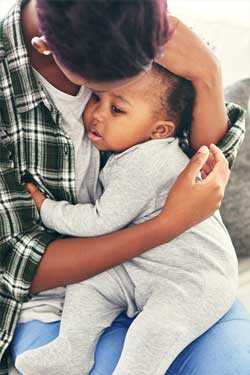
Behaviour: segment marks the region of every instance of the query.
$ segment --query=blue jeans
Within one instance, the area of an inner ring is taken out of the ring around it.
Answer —
[[[223,316],[215,325],[188,346],[179,354],[166,373],[166,375],[250,375],[250,316],[240,302],[236,301],[228,313]],[[91,372],[91,375],[111,375],[119,359],[127,331],[133,319],[127,318],[125,314],[121,314],[103,334],[97,346],[95,357],[95,365]],[[44,323],[35,320],[27,323],[21,323],[17,326],[11,348],[11,353],[14,360],[19,355],[25,351],[44,345],[57,337],[59,330],[60,322]]]

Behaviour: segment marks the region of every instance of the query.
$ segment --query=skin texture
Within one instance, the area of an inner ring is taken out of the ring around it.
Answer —
[[[34,278],[31,291],[35,292],[51,288],[51,284],[55,287],[69,283],[68,278],[73,284],[103,271],[107,264],[114,266],[141,254],[145,251],[154,247],[172,240],[184,231],[210,216],[218,208],[223,197],[225,185],[229,178],[229,171],[225,164],[225,160],[221,150],[214,145],[210,145],[210,149],[214,162],[214,167],[207,177],[201,183],[196,183],[195,177],[204,165],[209,155],[208,147],[204,146],[200,149],[178,178],[169,194],[164,208],[159,216],[142,224],[107,235],[94,238],[73,238],[53,241],[48,247],[44,255]],[[26,185],[39,211],[45,198],[41,192],[31,183]],[[181,200],[182,204],[176,204],[176,197]],[[204,212],[204,202],[206,202],[206,216]],[[92,256],[94,251],[98,253],[97,257]],[[191,216],[186,214],[192,212]],[[187,195],[191,199],[186,199]],[[195,196],[195,201],[191,198]]]
[[[211,146],[211,154],[213,155],[214,165],[207,178],[199,184],[195,182],[195,176],[204,167],[209,155],[208,148],[204,148],[194,156],[173,187],[167,199],[165,207],[159,216],[145,223],[108,235],[95,238],[71,238],[53,241],[47,248],[38,268],[32,284],[31,292],[37,292],[58,286],[78,282],[134,257],[154,247],[171,240],[192,226],[205,219],[213,213],[220,205],[229,176],[229,172],[226,160],[218,148]],[[227,129],[220,77],[217,64],[206,50],[197,45],[196,35],[189,35],[186,28],[179,28],[180,22],[177,26],[174,22],[175,31],[166,46],[167,53],[160,61],[167,69],[174,72],[174,67],[178,63],[179,70],[177,73],[184,77],[188,68],[198,94],[194,111],[195,115],[191,142],[197,149],[203,144],[209,145],[217,142]],[[39,32],[35,4],[35,0],[31,0],[24,8],[22,14],[22,22],[24,37],[31,64],[36,69],[53,85],[58,89],[72,95],[76,95],[79,90],[79,85],[85,84],[91,89],[103,91],[124,87],[139,81],[146,71],[131,79],[118,82],[110,82],[99,84],[95,82],[86,82],[85,78],[78,76],[61,66],[49,50],[43,37]],[[203,68],[201,72],[194,71],[194,67],[203,55]],[[186,67],[187,61],[195,52],[195,63],[190,64]],[[213,127],[210,120],[211,107],[207,100],[208,96],[213,109]],[[188,36],[189,46],[184,42]]]
[[[135,145],[151,139],[157,139],[166,138],[173,134],[175,129],[175,124],[167,119],[161,108],[161,95],[167,87],[161,83],[160,77],[152,69],[139,80],[125,87],[120,87],[107,91],[95,91],[92,95],[83,113],[83,121],[89,137],[93,144],[100,150],[119,152],[123,151]]]
[[[166,45],[165,52],[157,62],[165,67],[170,71],[187,79],[192,81],[196,91],[196,106],[194,107],[192,128],[191,132],[190,141],[193,148],[196,149],[203,145],[208,145],[211,143],[217,143],[223,136],[228,128],[227,122],[228,120],[225,108],[221,69],[216,57],[197,35],[183,23],[174,16],[170,16],[170,28],[174,31],[172,36]],[[213,114],[212,123],[211,122],[211,113]]]

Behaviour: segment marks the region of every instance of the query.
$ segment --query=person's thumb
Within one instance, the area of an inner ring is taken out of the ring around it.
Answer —
[[[201,170],[205,164],[209,156],[209,150],[207,146],[202,146],[196,153],[192,158],[186,168],[186,172],[190,177],[194,182],[198,174]]]

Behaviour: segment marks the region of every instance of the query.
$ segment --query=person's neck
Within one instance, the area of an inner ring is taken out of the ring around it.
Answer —
[[[35,0],[30,0],[24,7],[22,10],[21,21],[24,38],[30,61],[32,67],[38,71],[46,80],[59,90],[64,92],[70,95],[75,95],[79,92],[79,87],[67,79],[67,78],[59,68],[55,62],[52,55],[47,56],[41,54],[32,46],[31,41],[33,37],[40,35],[38,25],[38,21],[35,3]]]

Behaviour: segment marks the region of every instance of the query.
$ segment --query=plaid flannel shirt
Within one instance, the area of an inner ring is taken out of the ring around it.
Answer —
[[[73,144],[60,125],[62,120],[60,115],[46,96],[41,87],[33,75],[23,37],[20,21],[21,2],[20,0],[4,19],[0,22],[0,355],[1,361],[0,374],[7,374],[8,360],[7,349],[11,341],[23,302],[28,300],[30,286],[40,260],[48,244],[60,236],[44,228],[39,218],[39,214],[23,184],[22,177],[30,173],[42,189],[50,198],[58,200],[66,200],[76,204],[75,184],[74,153]],[[236,155],[244,136],[244,111],[239,107],[232,104],[227,104],[228,116],[231,124],[228,132],[219,144],[231,164]],[[186,153],[190,151],[187,140],[183,139],[181,145]]]

